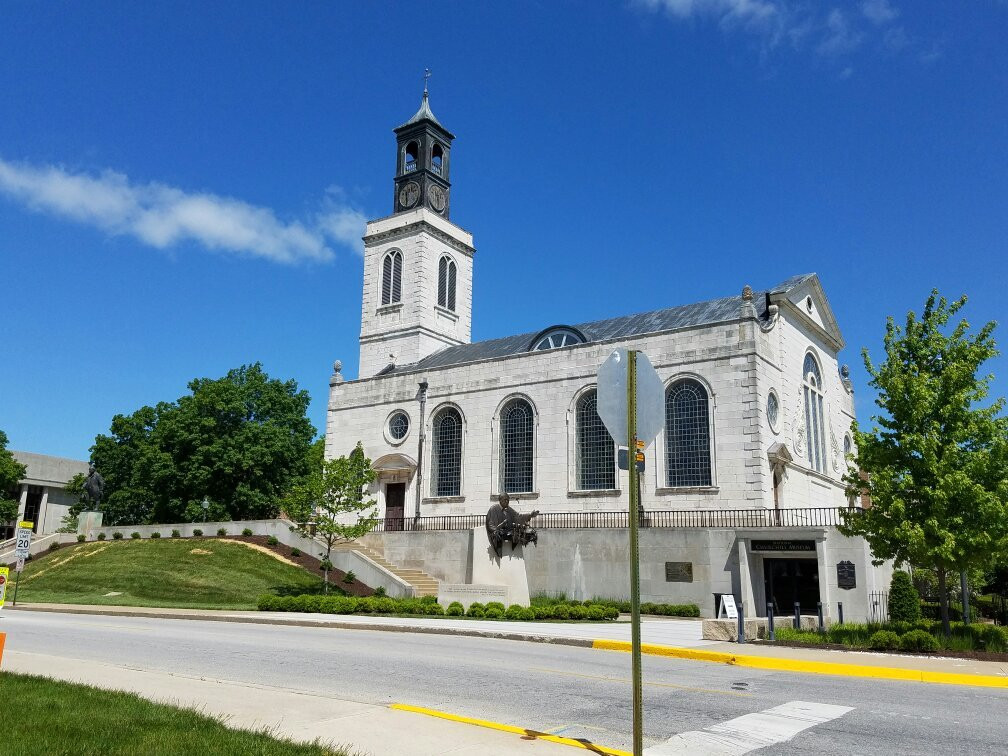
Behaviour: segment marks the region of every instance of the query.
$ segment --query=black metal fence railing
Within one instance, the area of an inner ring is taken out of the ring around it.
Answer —
[[[882,623],[887,622],[889,618],[888,601],[888,591],[874,591],[869,593],[868,608],[868,618],[870,622]]]
[[[845,519],[855,517],[861,510],[857,508],[831,508],[747,509],[723,510],[650,510],[641,512],[639,524],[643,527],[666,528],[771,528],[829,527],[838,525]],[[536,529],[584,528],[625,528],[629,526],[629,514],[625,511],[601,511],[597,512],[541,512],[531,523]],[[392,518],[378,519],[375,531],[442,531],[467,530],[483,526],[485,522],[485,515],[442,515],[434,516]]]

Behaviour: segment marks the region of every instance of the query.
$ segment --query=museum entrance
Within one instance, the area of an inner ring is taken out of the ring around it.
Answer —
[[[816,614],[820,597],[818,560],[814,559],[763,558],[765,593],[768,602],[773,604],[775,616],[793,614],[795,602],[799,602],[801,614]]]
[[[404,517],[405,495],[406,483],[387,483],[385,491],[385,531],[400,531],[404,529]]]

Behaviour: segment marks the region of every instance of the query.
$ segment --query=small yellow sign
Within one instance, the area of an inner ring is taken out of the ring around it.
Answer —
[[[0,568],[0,609],[4,606],[9,574],[9,567],[5,566]]]
[[[639,439],[637,440],[636,441],[636,445],[637,449],[644,449],[646,445],[644,441]]]
[[[34,523],[29,521],[22,521],[18,523],[18,527],[27,529],[32,530],[34,526]]]

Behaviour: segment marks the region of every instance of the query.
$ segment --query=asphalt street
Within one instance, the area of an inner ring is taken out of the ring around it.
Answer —
[[[403,703],[589,740],[615,748],[630,749],[630,654],[530,642],[420,634],[13,611],[0,615],[0,630],[7,633],[7,650],[113,664],[139,669],[287,688],[296,691],[335,694],[344,699],[375,704]],[[1008,690],[775,672],[648,656],[643,657],[645,745],[657,748],[682,732],[680,752],[696,751],[697,733],[736,719],[736,729],[756,732],[773,730],[771,708],[789,712],[797,706],[809,725],[785,742],[771,742],[758,753],[881,754],[1008,753]]]

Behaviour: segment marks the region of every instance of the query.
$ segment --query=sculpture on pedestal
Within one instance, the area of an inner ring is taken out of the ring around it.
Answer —
[[[104,487],[105,483],[103,478],[97,471],[93,462],[89,466],[89,472],[84,484],[81,496],[81,500],[90,511],[101,511],[101,501],[103,497]]]
[[[513,549],[520,545],[537,544],[537,533],[529,524],[530,520],[539,514],[537,509],[526,515],[520,514],[510,506],[510,500],[508,494],[504,493],[498,497],[498,502],[491,506],[487,513],[485,522],[488,539],[499,559],[502,554],[502,548],[505,541],[510,542]]]

